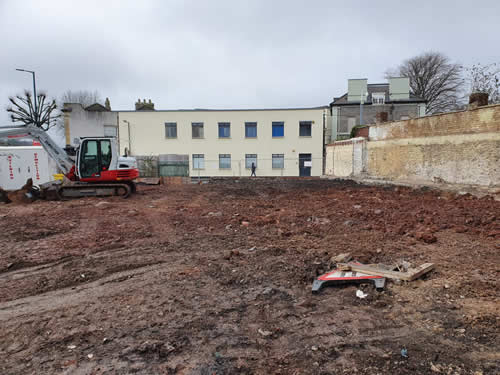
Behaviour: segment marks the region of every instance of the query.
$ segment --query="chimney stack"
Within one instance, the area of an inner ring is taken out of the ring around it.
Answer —
[[[150,110],[148,111],[153,111],[155,110],[154,105],[150,98],[148,102],[144,98],[141,102],[141,99],[137,99],[139,100],[135,103],[135,110],[138,111],[145,111]]]
[[[483,106],[488,105],[489,93],[478,92],[476,93],[472,93],[469,97],[469,109],[472,109]]]

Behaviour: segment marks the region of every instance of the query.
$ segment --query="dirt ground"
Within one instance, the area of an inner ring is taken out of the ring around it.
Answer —
[[[404,188],[363,186],[351,182],[328,180],[243,180],[198,185],[142,186],[132,198],[88,198],[71,201],[0,204],[0,374],[418,374],[500,374],[499,282],[500,272],[500,202],[492,199]],[[388,282],[384,291],[378,293],[370,284],[361,287],[369,296],[363,300],[356,297],[357,286],[329,287],[314,295],[310,292],[313,279],[331,268],[330,257],[349,251],[359,262],[393,264],[404,260],[414,265],[435,262],[436,270],[411,283]]]

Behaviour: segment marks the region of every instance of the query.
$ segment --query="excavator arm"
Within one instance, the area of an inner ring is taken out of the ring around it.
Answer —
[[[48,134],[43,130],[32,125],[23,125],[25,126],[9,127],[0,127],[0,137],[4,137],[20,135],[25,135],[29,136],[40,143],[52,159],[53,159],[64,174],[68,174],[74,165],[74,161],[69,156],[64,149],[58,146]]]

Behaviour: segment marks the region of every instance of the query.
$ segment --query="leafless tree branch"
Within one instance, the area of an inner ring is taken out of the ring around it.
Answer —
[[[463,86],[462,69],[460,65],[450,62],[449,58],[440,53],[434,52],[428,52],[409,59],[405,61],[395,69],[390,69],[386,72],[386,76],[393,76],[397,75],[410,78],[410,88],[415,95],[427,100],[426,113],[432,113],[450,111],[458,108],[460,95]]]
[[[33,124],[38,127],[42,128],[44,130],[48,130],[53,125],[60,116],[60,114],[53,114],[57,107],[55,100],[46,103],[46,95],[42,93],[37,95],[37,100],[36,111],[32,95],[26,91],[23,96],[19,95],[15,97],[9,97],[9,100],[13,106],[8,107],[6,111],[10,113],[11,122],[17,123],[21,123],[25,125]]]

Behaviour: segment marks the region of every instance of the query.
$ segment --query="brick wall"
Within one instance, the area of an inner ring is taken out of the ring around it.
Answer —
[[[443,183],[488,186],[500,186],[500,104],[467,111],[457,112],[379,125],[370,127],[367,149],[366,170],[367,174],[373,177],[391,180],[420,183]]]
[[[419,184],[444,183],[488,187],[500,187],[500,105],[492,105],[468,111],[457,112],[371,126],[369,130],[369,141],[365,142],[360,138],[337,142],[327,146],[325,174],[340,177],[357,176]]]
[[[376,141],[393,139],[412,138],[435,136],[448,136],[456,134],[472,134],[494,132],[500,132],[500,105],[493,105],[485,107],[479,108],[472,110],[424,117],[403,121],[398,121],[370,127],[369,138]]]

